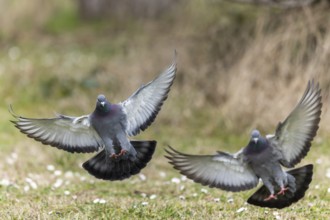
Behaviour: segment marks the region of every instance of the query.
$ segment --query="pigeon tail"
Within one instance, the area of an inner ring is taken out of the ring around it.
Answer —
[[[122,180],[128,178],[132,175],[139,173],[142,168],[144,168],[151,159],[156,147],[157,141],[131,141],[131,143],[137,152],[136,159],[134,160],[126,159],[122,159],[114,160],[108,157],[104,149],[95,156],[82,164],[83,168],[87,170],[90,174],[100,179],[113,181],[118,180]]]
[[[276,199],[265,201],[263,200],[269,195],[269,191],[264,185],[248,199],[247,203],[254,205],[263,207],[276,208],[281,209],[289,206],[304,197],[305,193],[308,188],[311,181],[312,181],[313,170],[313,166],[314,165],[311,164],[295,169],[286,172],[291,175],[295,178],[295,184],[292,185],[288,184],[289,189],[282,195],[278,195]],[[275,188],[276,192],[281,190],[279,187]]]

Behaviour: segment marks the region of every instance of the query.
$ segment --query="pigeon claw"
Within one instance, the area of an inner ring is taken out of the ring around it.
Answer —
[[[276,195],[272,194],[270,196],[264,199],[264,201],[269,201],[273,199],[277,199]]]
[[[121,158],[126,155],[128,151],[126,150],[124,150],[122,149],[119,154],[112,153],[110,156],[111,159],[116,160]]]
[[[115,159],[117,159],[118,155],[114,153],[113,152],[110,156],[110,158]]]
[[[279,195],[284,195],[285,193],[289,188],[287,187],[282,187],[281,190],[276,194]]]
[[[129,151],[122,149],[121,149],[120,153],[116,156],[120,156],[127,155],[125,154]]]

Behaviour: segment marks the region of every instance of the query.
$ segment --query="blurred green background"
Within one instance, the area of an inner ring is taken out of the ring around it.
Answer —
[[[329,179],[326,175],[330,170],[328,142],[329,142],[330,118],[328,113],[330,80],[330,17],[328,1],[318,1],[310,6],[286,9],[264,5],[243,4],[217,0],[202,1],[198,0],[130,1],[86,1],[0,0],[0,97],[2,101],[0,108],[0,159],[0,179],[10,184],[1,184],[0,215],[4,218],[65,218],[120,217],[157,218],[153,211],[158,212],[160,218],[197,218],[207,214],[212,218],[227,217],[245,218],[236,211],[248,196],[238,193],[239,204],[229,207],[216,203],[206,204],[214,198],[200,196],[183,205],[171,200],[178,197],[180,193],[176,186],[160,188],[156,185],[180,175],[166,162],[163,148],[169,144],[178,149],[191,153],[213,153],[217,150],[237,151],[247,143],[251,129],[258,128],[265,135],[274,131],[278,122],[284,120],[301,97],[309,79],[313,78],[321,83],[324,104],[320,128],[312,149],[305,162],[319,163],[312,187],[320,189],[311,193],[294,214],[286,216],[284,212],[279,214],[283,218],[302,217],[322,217],[328,213],[330,188]],[[118,184],[95,180],[87,174],[78,166],[91,155],[70,154],[41,144],[27,138],[16,130],[9,120],[13,119],[7,109],[11,103],[18,114],[28,117],[52,117],[54,112],[70,115],[84,115],[93,111],[97,94],[104,93],[111,102],[117,103],[126,99],[142,84],[147,83],[171,64],[175,49],[177,53],[178,73],[169,96],[156,120],[149,129],[134,139],[157,139],[158,145],[154,158],[143,172],[148,177],[147,184],[136,177]],[[134,208],[145,198],[135,191],[147,190],[146,186],[170,204]],[[53,165],[64,173],[68,170],[83,177],[70,179],[66,187],[54,191],[54,184],[59,178],[47,165]],[[249,213],[252,217],[267,218],[267,214],[262,210],[251,208]],[[107,202],[104,206],[95,206],[93,200],[96,195],[104,195]],[[193,193],[202,186],[188,182],[186,187]],[[213,190],[225,202],[229,194],[220,190]],[[31,179],[39,186],[35,189],[26,178]],[[107,195],[109,186],[116,195]],[[118,207],[109,211],[108,206]],[[230,210],[224,213],[223,206]],[[85,182],[79,178],[88,178]],[[137,184],[133,190],[131,184]],[[69,197],[64,192],[69,190]],[[308,207],[308,212],[301,207]]]

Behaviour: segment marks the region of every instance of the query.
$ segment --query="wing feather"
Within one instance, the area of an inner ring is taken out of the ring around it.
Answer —
[[[308,84],[304,94],[298,104],[285,120],[283,123],[280,122],[276,130],[275,135],[269,138],[269,139],[280,151],[283,157],[282,164],[287,167],[292,167],[296,164],[300,162],[302,158],[306,156],[311,146],[311,143],[316,134],[319,127],[320,118],[322,105],[322,101],[321,90],[318,83],[315,83],[314,80],[308,82]]]
[[[99,150],[99,148],[103,147],[103,142],[102,140],[94,129],[90,124],[89,117],[88,115],[79,117],[73,117],[61,115],[58,115],[54,118],[38,119],[21,117],[13,113],[12,108],[11,111],[16,120],[12,121],[17,128],[23,133],[29,137],[48,145],[71,152],[84,153],[94,152]]]
[[[126,100],[118,104],[122,106],[127,118],[127,126],[126,131],[129,136],[133,136],[138,134],[141,130],[145,130],[155,119],[162,106],[164,101],[166,100],[172,84],[176,75],[176,63],[174,59],[173,64],[156,78],[152,81],[147,84],[142,86]]]
[[[165,151],[169,154],[165,156],[170,160],[170,162],[174,167],[174,168],[180,171],[180,173],[197,182],[210,187],[214,187],[229,191],[238,191],[247,190],[257,186],[258,182],[258,178],[248,165],[243,162],[242,155],[238,155],[237,159],[233,155],[221,152],[215,155],[191,155],[182,153],[170,147]]]

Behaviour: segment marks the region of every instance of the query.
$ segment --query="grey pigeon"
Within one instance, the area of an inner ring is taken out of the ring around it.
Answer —
[[[113,104],[108,101],[104,95],[98,95],[96,102],[96,108],[91,114],[78,117],[73,117],[58,114],[55,118],[36,119],[21,117],[11,112],[16,119],[13,122],[18,129],[29,137],[48,145],[73,153],[91,153],[101,150],[98,154],[83,164],[83,166],[89,173],[97,178],[108,180],[122,180],[140,172],[152,158],[156,145],[156,141],[130,141],[127,136],[134,136],[148,127],[153,122],[167,97],[176,75],[176,63],[174,59],[173,64],[152,81],[142,86],[126,100],[117,104]]]
[[[262,207],[277,208],[283,208],[289,206],[303,197],[312,179],[313,171],[313,165],[308,165],[288,171],[284,171],[281,166],[292,168],[305,157],[311,146],[311,142],[317,133],[320,117],[322,104],[321,97],[321,91],[318,84],[312,81],[308,83],[306,91],[298,104],[286,119],[278,124],[275,134],[262,137],[258,130],[253,130],[248,145],[236,153],[232,154],[219,151],[214,155],[191,155],[182,153],[170,147],[166,150],[168,154],[166,157],[170,160],[170,163],[184,175],[198,183],[234,192],[250,189],[256,187],[261,179],[264,185],[248,199],[248,203]]]

